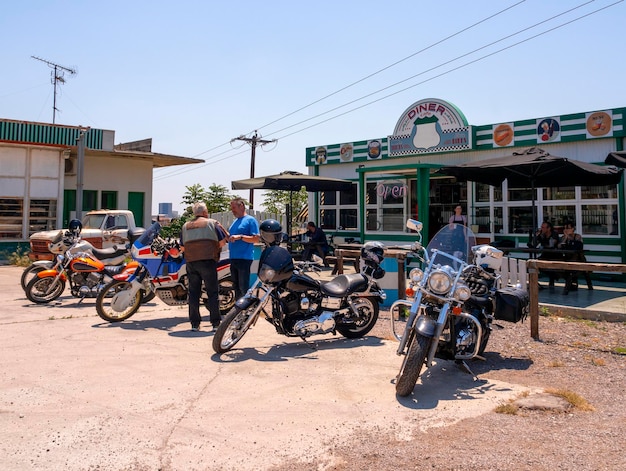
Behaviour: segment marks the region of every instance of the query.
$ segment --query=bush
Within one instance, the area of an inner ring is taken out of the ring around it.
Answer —
[[[23,247],[18,247],[15,252],[9,252],[5,251],[0,253],[0,259],[4,260],[8,260],[9,264],[19,266],[25,267],[30,265],[31,261],[28,256],[29,250]]]

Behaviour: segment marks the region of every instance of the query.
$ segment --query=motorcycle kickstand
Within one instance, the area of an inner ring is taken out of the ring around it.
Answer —
[[[477,381],[480,379],[473,372],[468,365],[465,360],[461,360],[459,364],[463,369],[473,377],[473,381]]]
[[[305,344],[309,346],[312,350],[317,351],[318,349],[316,343],[310,342],[304,337],[300,337]]]

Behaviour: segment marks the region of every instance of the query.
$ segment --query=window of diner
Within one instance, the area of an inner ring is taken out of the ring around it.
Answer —
[[[581,211],[582,223],[579,229],[584,235],[618,235],[619,231],[618,220],[618,208],[616,204],[608,204],[606,205],[581,205]]]
[[[475,183],[475,194],[476,202],[490,202],[490,185],[479,183]],[[493,186],[493,201],[502,201],[502,185]]]
[[[366,230],[375,231],[404,231],[408,193],[408,186],[402,180],[381,180],[368,182],[366,186]]]
[[[613,185],[593,186],[581,186],[581,199],[610,199],[617,198],[617,185]]]
[[[335,229],[358,230],[358,186],[355,182],[350,190],[340,191],[323,191],[319,193],[320,211],[320,224],[323,229]]]
[[[337,229],[337,213],[336,209],[320,209],[320,227],[323,229]]]
[[[542,188],[542,194],[543,200],[568,200],[575,199],[575,186],[567,186],[565,187],[552,187]]]
[[[532,209],[530,205],[526,207],[508,207],[508,215],[509,233],[522,234],[528,234],[533,225]]]
[[[532,201],[532,190],[529,188],[508,188],[508,201]]]
[[[5,239],[22,238],[23,224],[23,198],[0,198],[0,239]]]
[[[56,229],[57,205],[57,200],[39,199],[30,199],[29,224],[29,235],[39,231],[51,230]]]
[[[490,207],[476,207],[475,209],[474,224],[478,226],[478,233],[491,233],[491,223],[492,219],[490,215]],[[494,207],[494,214],[493,223],[495,233],[499,233],[503,232],[502,217],[502,207]]]
[[[556,205],[554,206],[544,206],[543,211],[543,219],[537,223],[541,224],[543,221],[547,221],[551,222],[557,231],[562,235],[562,226],[567,222],[574,222],[576,218],[576,207],[573,205]]]

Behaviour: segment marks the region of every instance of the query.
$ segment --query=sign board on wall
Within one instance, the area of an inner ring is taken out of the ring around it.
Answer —
[[[399,119],[395,127],[393,136],[388,137],[388,151],[390,156],[398,156],[423,153],[456,151],[472,149],[470,128],[465,117],[454,105],[439,99],[424,99],[413,104],[405,110]]]

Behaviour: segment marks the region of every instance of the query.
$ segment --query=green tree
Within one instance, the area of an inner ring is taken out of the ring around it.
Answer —
[[[199,184],[195,184],[190,186],[186,186],[186,191],[183,196],[182,204],[186,206],[182,215],[171,223],[170,225],[162,228],[161,235],[164,237],[178,237],[185,222],[193,217],[192,206],[195,202],[203,201],[206,205],[209,213],[216,213],[230,211],[229,203],[236,195],[229,194],[226,187],[213,183],[206,189]]]
[[[280,214],[286,214],[287,205],[291,204],[291,228],[297,227],[301,221],[296,220],[298,215],[307,205],[308,193],[303,187],[297,192],[293,192],[281,190],[269,190],[265,193],[263,203],[264,206],[268,212]]]

